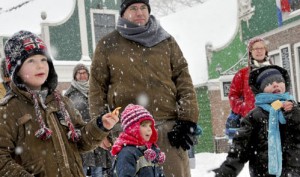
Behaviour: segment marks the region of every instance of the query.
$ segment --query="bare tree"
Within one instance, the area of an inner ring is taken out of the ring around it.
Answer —
[[[152,10],[152,14],[154,14],[157,18],[161,17],[174,13],[179,10],[184,8],[191,7],[197,4],[202,3],[203,3],[208,0],[150,0],[150,2]]]

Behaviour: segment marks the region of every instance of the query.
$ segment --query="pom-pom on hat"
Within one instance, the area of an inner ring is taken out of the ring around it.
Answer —
[[[249,79],[249,85],[251,88],[254,94],[262,93],[264,89],[267,85],[272,83],[275,81],[280,82],[284,82],[286,87],[286,91],[289,91],[290,87],[290,78],[288,72],[283,68],[279,66],[275,65],[270,65],[268,66],[264,66],[260,68],[258,68],[250,72]]]
[[[122,2],[121,1],[120,11],[120,15],[122,18],[124,11],[125,13],[125,11],[131,4],[138,3],[145,3],[143,4],[147,5],[149,13],[150,15],[151,10],[149,2],[149,0],[121,0]]]

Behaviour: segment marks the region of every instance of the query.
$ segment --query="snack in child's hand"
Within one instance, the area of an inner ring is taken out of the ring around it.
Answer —
[[[112,112],[112,114],[114,114],[118,116],[119,115],[119,111],[121,108],[122,107],[119,107],[115,108]]]
[[[277,110],[281,108],[283,104],[281,101],[277,100],[272,103],[271,102],[271,106],[275,109],[273,110]]]

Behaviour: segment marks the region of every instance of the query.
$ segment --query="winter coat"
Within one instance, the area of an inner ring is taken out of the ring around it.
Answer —
[[[194,87],[188,69],[188,64],[183,55],[177,43],[172,36],[152,47],[145,47],[135,42],[124,38],[115,30],[100,40],[96,47],[91,66],[91,73],[89,81],[90,85],[89,100],[90,104],[90,114],[93,118],[101,113],[101,108],[106,104],[112,107],[121,107],[124,109],[129,103],[138,104],[137,100],[143,102],[148,100],[146,108],[154,117],[159,134],[158,146],[166,153],[167,160],[163,165],[164,172],[167,177],[179,177],[183,176],[190,177],[189,161],[187,151],[171,146],[166,133],[172,130],[176,119],[191,121],[197,124],[199,112]],[[111,138],[113,139],[118,136],[115,135]],[[122,131],[121,128],[115,132]],[[115,131],[117,126],[114,126]]]
[[[72,102],[74,106],[80,113],[82,117],[85,122],[89,122],[91,119],[89,115],[89,111],[88,98],[72,85],[66,90],[65,96],[69,98]],[[81,155],[84,167],[92,166],[95,167],[95,166],[100,167],[98,166],[102,167],[106,161],[102,155],[105,150],[99,147],[89,152],[83,153]]]
[[[178,119],[191,121],[197,123],[199,114],[198,109],[196,95],[194,88],[188,69],[188,65],[178,45],[173,37],[167,39],[152,47],[145,47],[137,43],[124,38],[115,30],[98,42],[93,58],[91,68],[89,102],[90,100],[90,111],[92,117],[100,114],[100,107],[107,103],[112,107],[120,107],[125,108],[129,103],[136,104],[138,98],[145,98],[150,101],[146,107],[156,120]]]
[[[4,97],[5,96],[7,91],[5,87],[5,85],[2,81],[2,83],[0,83],[0,99]]]
[[[72,85],[67,89],[67,90],[64,95],[69,98],[72,102],[74,106],[80,113],[84,121],[86,122],[90,121],[91,118],[90,117],[89,112],[88,97],[87,97],[76,88]]]
[[[0,176],[14,176],[31,177],[35,176],[44,177],[52,177],[56,176],[65,177],[84,177],[82,162],[80,156],[80,152],[90,151],[98,146],[102,140],[108,133],[103,131],[98,127],[95,119],[88,123],[84,123],[78,111],[76,111],[71,102],[65,97],[61,97],[75,127],[81,129],[81,138],[79,142],[75,143],[68,140],[67,134],[69,129],[64,119],[59,119],[61,115],[59,112],[60,108],[53,92],[46,97],[45,102],[46,108],[43,109],[41,105],[41,113],[45,123],[52,131],[52,137],[46,141],[36,138],[35,133],[40,127],[39,123],[35,120],[36,116],[34,107],[32,97],[29,93],[16,87],[15,83],[11,83],[12,92],[3,99],[0,105],[0,137],[1,141],[0,148]]]
[[[164,177],[161,167],[159,167],[157,163],[147,161],[144,156],[144,151],[148,148],[144,147],[130,146],[126,146],[122,148],[122,149],[119,153],[116,159],[116,176],[119,177]]]
[[[236,135],[233,139],[233,143],[229,150],[227,158],[220,168],[215,170],[216,174],[216,177],[234,177],[238,175],[247,161],[249,161],[249,169],[251,177],[263,176],[268,177],[276,177],[268,173],[268,135],[269,113],[258,106],[244,118],[241,123],[241,127]],[[284,124],[280,124],[280,132],[283,157],[282,168],[283,168],[281,177],[300,177],[300,165],[299,161],[300,157],[300,110],[299,106],[295,106],[290,113],[285,113],[285,117],[288,123]]]
[[[245,67],[241,69],[235,74],[230,86],[229,94],[228,96],[231,108],[233,112],[242,116],[243,117],[245,117],[249,111],[250,112],[255,106],[254,104],[255,100],[255,97],[250,87],[248,82],[249,80],[249,67]]]

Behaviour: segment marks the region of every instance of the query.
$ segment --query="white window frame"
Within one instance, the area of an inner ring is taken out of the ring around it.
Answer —
[[[294,50],[293,48],[294,52],[295,66],[295,71],[296,73],[300,73],[300,57],[298,52],[298,48],[300,48],[300,42],[295,44],[294,45]],[[300,74],[296,74],[296,78],[297,90],[297,100],[300,100]]]
[[[219,81],[220,85],[221,99],[222,100],[229,100],[228,96],[225,96],[224,88],[223,86],[225,82],[229,82],[231,83],[234,76],[235,75],[223,75],[225,76],[220,76]]]
[[[272,50],[274,51],[269,51],[268,54],[269,58],[270,57],[274,55],[279,55],[279,59],[280,61],[279,60],[280,65],[277,66],[283,67],[282,66],[282,58],[280,56],[280,52],[279,54],[280,50]],[[275,64],[274,62],[273,64]]]
[[[280,58],[282,59],[282,55],[281,50],[284,48],[288,48],[289,61],[289,65],[291,66],[289,66],[291,70],[290,73],[290,77],[293,88],[292,86],[292,91],[293,93],[291,94],[295,96],[295,88],[294,75],[292,63],[291,47],[291,45],[289,44],[285,44],[287,45],[283,45],[279,47],[280,54]]]
[[[288,20],[292,18],[300,15],[300,9],[296,10],[292,12],[282,12],[282,19],[283,21]]]

